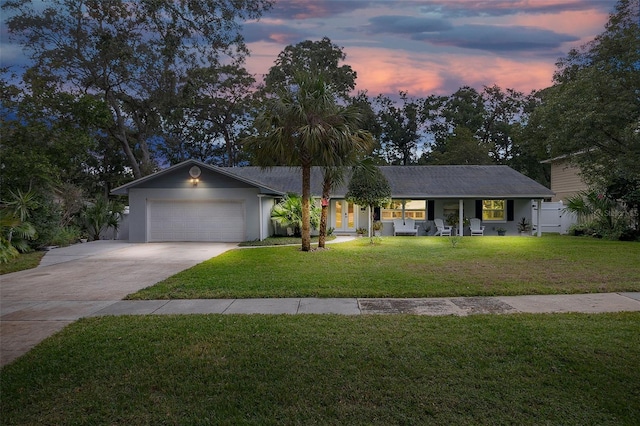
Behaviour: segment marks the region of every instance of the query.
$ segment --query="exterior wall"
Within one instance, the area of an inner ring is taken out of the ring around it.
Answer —
[[[190,190],[180,189],[136,188],[132,188],[129,193],[130,212],[129,217],[129,242],[148,242],[148,227],[147,220],[148,216],[147,205],[147,200],[153,199],[176,200],[206,200],[239,201],[244,202],[246,225],[245,234],[245,240],[255,240],[260,238],[260,208],[257,188],[233,189],[223,189],[191,187]]]
[[[369,220],[369,208],[365,207],[356,206],[357,211],[356,220],[356,229],[359,228],[363,228],[367,229],[368,228]]]
[[[552,201],[565,201],[570,197],[581,191],[588,189],[587,185],[583,181],[579,175],[579,168],[572,165],[566,159],[556,160],[551,163],[551,190],[557,194],[552,199]]]
[[[272,220],[271,219],[271,211],[275,204],[275,199],[272,197],[264,196],[259,198],[262,205],[262,215],[261,219],[262,223],[262,237],[263,239],[271,236],[275,234],[275,228]]]
[[[483,221],[482,223],[485,227],[485,235],[497,235],[496,228],[501,227],[507,229],[507,235],[514,235],[518,234],[518,229],[517,225],[523,216],[531,225],[532,221],[532,199],[514,199],[514,221]],[[434,217],[446,220],[445,208],[450,205],[457,209],[459,205],[459,199],[436,199],[434,202]],[[436,231],[435,224],[431,219],[424,221],[415,221],[419,226],[418,235],[433,235]],[[463,217],[468,219],[476,217],[475,206],[476,199],[463,199]],[[393,225],[392,221],[383,221],[384,227],[382,235],[388,236],[393,235]],[[468,225],[463,226],[464,235],[469,235],[470,233]],[[459,229],[459,224],[456,228],[457,233]]]

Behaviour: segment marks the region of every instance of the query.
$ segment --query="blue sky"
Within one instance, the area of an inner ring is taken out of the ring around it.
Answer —
[[[591,40],[601,32],[615,4],[613,0],[314,0],[281,0],[258,21],[244,23],[243,33],[252,53],[246,63],[247,69],[259,79],[266,73],[284,47],[307,39],[318,40],[326,36],[343,49],[347,56],[346,61],[358,74],[356,90],[367,90],[372,97],[380,93],[394,95],[402,89],[414,97],[452,93],[460,87],[466,85],[481,89],[483,85],[497,85],[503,88],[512,88],[526,93],[550,86],[556,60],[570,50]],[[0,32],[0,59],[2,66],[24,64],[26,59],[19,46],[10,44],[4,23]]]

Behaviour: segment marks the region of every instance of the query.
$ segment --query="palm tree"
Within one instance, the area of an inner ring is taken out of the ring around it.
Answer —
[[[104,197],[98,197],[92,205],[88,205],[82,210],[79,218],[82,227],[89,235],[92,240],[100,240],[100,232],[113,228],[115,233],[117,233],[122,212],[122,207],[114,202]]]
[[[286,227],[293,227],[294,236],[301,237],[302,219],[302,204],[300,196],[296,194],[287,194],[283,199],[283,200],[274,206],[271,213],[271,219],[280,225]],[[311,226],[315,229],[317,229],[320,218],[320,213],[318,208],[312,204],[310,219]]]
[[[24,221],[19,217],[19,213],[13,212],[4,207],[0,209],[0,263],[6,263],[11,259],[16,257],[21,253],[29,252],[30,248],[26,240],[30,240],[36,238],[36,231],[32,224]]]
[[[278,165],[300,166],[302,174],[302,251],[310,251],[310,216],[309,212],[311,192],[311,169],[313,165],[324,166],[344,166],[355,157],[355,152],[366,151],[372,145],[370,134],[359,129],[360,113],[355,107],[343,107],[337,104],[335,95],[321,76],[305,73],[300,73],[295,75],[290,86],[278,89],[275,97],[267,100],[264,109],[254,121],[258,134],[245,141],[248,150],[252,153],[254,162],[262,167],[270,167]]]
[[[18,190],[14,192],[10,190],[11,199],[0,205],[0,263],[5,263],[22,253],[27,252],[31,250],[27,240],[33,240],[37,234],[33,225],[26,220],[30,218],[32,210],[39,206],[36,192],[32,190],[25,192]]]

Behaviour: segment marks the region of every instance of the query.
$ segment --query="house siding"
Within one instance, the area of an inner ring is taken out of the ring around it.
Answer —
[[[580,169],[570,164],[570,162],[566,160],[556,160],[551,163],[551,189],[555,192],[555,196],[552,197],[552,201],[566,201],[567,199],[581,191],[589,189],[579,175]]]

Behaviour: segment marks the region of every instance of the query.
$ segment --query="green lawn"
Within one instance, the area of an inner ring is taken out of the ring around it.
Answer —
[[[387,237],[378,245],[371,245],[366,237],[346,243],[328,245],[326,250],[305,253],[294,247],[249,248],[233,250],[180,273],[156,285],[129,296],[133,299],[224,298],[280,297],[420,297],[498,295],[640,291],[640,244],[566,236],[524,237],[461,237],[454,248],[450,237]]]
[[[278,316],[225,316],[219,315],[112,317],[85,319],[76,322],[2,370],[0,377],[2,400],[0,424],[107,424],[136,425],[159,424],[381,424],[425,424],[436,425],[487,424],[640,425],[640,313],[611,314],[481,315],[466,317],[286,315]]]
[[[24,254],[20,254],[17,258],[13,259],[6,263],[0,263],[0,275],[16,272],[23,270],[34,268],[38,266],[42,258],[46,252],[42,251],[35,251],[33,252]]]

